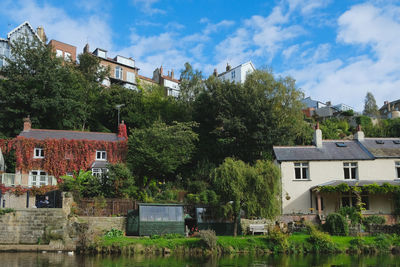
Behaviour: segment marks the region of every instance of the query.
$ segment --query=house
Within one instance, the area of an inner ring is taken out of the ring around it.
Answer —
[[[335,105],[332,107],[341,112],[352,110],[355,111],[353,110],[355,109],[350,106],[342,103]]]
[[[342,186],[350,188],[370,186],[400,186],[400,138],[365,138],[360,126],[353,140],[322,140],[322,133],[317,124],[314,136],[314,146],[274,146],[273,148],[277,163],[281,171],[282,191],[281,195],[282,207],[282,215],[287,216],[298,214],[312,219],[318,214],[320,219],[332,212],[337,211],[340,207],[356,205],[355,190],[341,191],[332,189]],[[363,189],[360,194],[365,207],[364,214],[384,214],[388,216],[394,212],[395,206],[392,193],[372,193]]]
[[[106,172],[108,163],[124,162],[127,149],[127,135],[126,126],[123,121],[119,126],[119,134],[111,133],[89,132],[62,130],[32,129],[30,118],[25,118],[23,131],[17,137],[9,142],[13,142],[8,147],[15,149],[16,159],[16,174],[3,174],[3,183],[10,185],[35,186],[48,185],[52,185],[56,184],[59,177],[65,175],[70,175],[81,170],[91,170],[93,175],[100,176]]]
[[[153,72],[153,75],[152,80],[154,81],[164,88],[165,88],[166,94],[168,96],[178,97],[180,92],[180,81],[174,78],[174,70],[168,71],[168,75],[164,75],[163,71],[163,67],[162,66],[160,68],[156,68]]]
[[[244,83],[246,79],[247,75],[255,71],[256,70],[252,62],[250,61],[245,63],[244,63],[237,66],[233,68],[228,64],[227,63],[226,70],[226,71],[220,74],[218,74],[217,69],[214,69],[214,71],[213,75],[224,81],[228,81],[238,83]]]
[[[50,46],[56,54],[56,56],[62,58],[66,61],[76,62],[76,47],[56,40],[51,40],[48,44],[48,46]]]
[[[11,58],[11,44],[16,41],[22,38],[27,41],[31,41],[35,39],[43,43],[47,42],[46,41],[46,36],[43,27],[38,27],[36,31],[32,27],[29,22],[25,21],[25,22],[18,26],[8,33],[6,39],[0,38],[0,68],[6,64],[6,60],[1,57]]]
[[[320,101],[311,99],[311,97],[307,97],[300,101],[306,106],[306,108],[320,109],[319,108],[325,107],[328,105]]]
[[[92,52],[89,51],[89,46],[87,43],[84,49],[84,53],[88,53],[100,59],[100,65],[105,68],[110,67],[110,76],[105,79],[102,83],[103,85],[108,87],[112,84],[118,84],[126,88],[131,89],[137,89],[136,76],[137,78],[139,68],[135,66],[135,59],[125,57],[118,55],[113,58],[108,57],[107,52],[109,51],[99,48],[97,48]]]
[[[381,118],[386,119],[396,118],[400,118],[400,99],[396,100],[391,102],[387,101],[384,102],[384,104],[379,110]]]

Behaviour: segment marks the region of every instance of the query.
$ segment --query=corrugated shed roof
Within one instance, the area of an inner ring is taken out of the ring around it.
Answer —
[[[365,138],[364,141],[361,141],[361,144],[377,158],[385,158],[389,157],[400,158],[400,144],[396,144],[396,142],[400,142],[400,138]]]
[[[125,139],[121,138],[118,138],[117,134],[113,133],[88,132],[78,131],[53,130],[38,129],[32,129],[28,131],[23,131],[17,136],[20,137],[31,138],[39,140],[52,139],[80,140],[104,141],[121,141]]]
[[[320,160],[363,160],[374,159],[373,155],[370,153],[355,140],[325,140],[321,148],[317,148],[316,146],[306,146],[288,147],[274,146],[273,148],[277,161],[297,161]],[[335,143],[343,143],[347,145],[344,147],[338,147]]]

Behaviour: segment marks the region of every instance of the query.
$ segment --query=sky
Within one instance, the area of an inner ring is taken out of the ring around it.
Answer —
[[[78,0],[61,1],[57,0],[0,0],[0,37],[5,39],[8,32],[25,21],[29,21],[33,27],[43,26],[49,40],[54,39],[75,45],[80,53],[87,42],[92,50],[98,47],[108,50],[108,57],[119,55],[135,59],[140,74],[151,77],[154,69],[162,65],[165,71],[173,69],[177,76],[183,68],[185,62],[189,62],[194,68],[202,71],[205,77],[211,75],[215,67],[220,72],[224,72],[227,62],[233,67],[251,60],[257,69],[271,69],[277,77],[291,76],[305,95],[322,102],[330,101],[334,104],[344,103],[353,107],[357,111],[362,111],[367,92],[373,93],[380,108],[385,100],[393,101],[400,98],[400,1],[382,0],[363,1],[303,0],[238,1],[212,0],[94,0],[90,1]]]

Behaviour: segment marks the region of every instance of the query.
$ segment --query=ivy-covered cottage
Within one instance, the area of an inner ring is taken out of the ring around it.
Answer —
[[[2,176],[2,183],[6,185],[38,186],[47,185],[54,185],[59,177],[65,175],[70,175],[81,170],[91,170],[94,175],[100,175],[105,172],[108,163],[124,162],[127,150],[127,135],[126,126],[123,121],[119,126],[119,134],[113,133],[87,132],[79,131],[36,129],[32,129],[30,118],[25,118],[23,131],[15,138],[11,140],[0,140],[0,146],[4,151],[14,149],[16,158],[15,174],[10,174],[4,173]]]
[[[321,220],[328,214],[346,206],[354,206],[362,204],[364,208],[363,214],[383,214],[388,215],[400,213],[400,160],[400,138],[365,138],[360,126],[353,140],[322,140],[322,133],[317,124],[314,136],[314,146],[274,146],[274,153],[281,170],[282,180],[282,191],[281,198],[283,215],[309,215],[312,220],[317,214]]]

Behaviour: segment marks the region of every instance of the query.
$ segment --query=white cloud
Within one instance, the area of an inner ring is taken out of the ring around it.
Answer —
[[[24,21],[29,21],[33,27],[42,26],[44,27],[46,34],[49,39],[54,39],[73,45],[77,46],[78,51],[76,52],[80,53],[87,41],[90,43],[91,47],[101,47],[107,49],[112,49],[112,32],[106,21],[107,21],[107,16],[102,10],[100,15],[95,14],[76,19],[71,17],[62,9],[46,4],[40,5],[32,0],[27,0],[25,1],[10,1],[3,3],[0,13],[11,18],[18,25]]]
[[[152,6],[156,3],[160,1],[158,0],[133,0],[134,5],[138,7],[142,12],[150,15],[159,14],[165,14],[166,12],[166,11],[161,9],[155,8]]]

